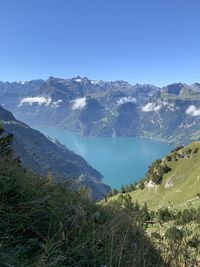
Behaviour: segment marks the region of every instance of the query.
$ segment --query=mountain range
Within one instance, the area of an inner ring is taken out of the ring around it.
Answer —
[[[90,80],[86,77],[77,77],[70,79],[63,79],[51,77],[46,80],[37,80],[22,82],[0,82],[0,105],[13,112],[16,118],[32,126],[54,126],[77,132],[85,136],[123,136],[127,137],[140,136],[147,137],[176,144],[186,144],[192,141],[200,139],[200,84],[196,83],[191,85],[180,83],[171,84],[162,88],[152,85],[132,85],[125,81],[117,81],[109,82],[94,80]]]

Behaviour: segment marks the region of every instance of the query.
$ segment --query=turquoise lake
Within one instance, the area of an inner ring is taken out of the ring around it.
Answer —
[[[44,134],[52,138],[56,138],[61,143],[67,146],[67,147],[83,157],[95,168],[104,175],[103,182],[114,188],[120,189],[122,185],[126,185],[134,182],[144,177],[151,163],[155,160],[163,157],[170,152],[171,148],[168,144],[155,141],[149,139],[139,138],[95,138],[81,137],[79,134],[60,129],[50,127],[36,128]]]

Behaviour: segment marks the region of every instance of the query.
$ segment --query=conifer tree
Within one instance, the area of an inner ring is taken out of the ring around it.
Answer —
[[[3,136],[3,131],[4,133],[3,127],[4,126],[0,125],[0,157],[10,156],[12,153],[11,145],[13,140],[13,135],[11,134],[9,134],[5,136]]]

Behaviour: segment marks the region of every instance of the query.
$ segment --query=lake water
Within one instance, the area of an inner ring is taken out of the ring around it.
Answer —
[[[114,188],[120,189],[122,185],[126,185],[134,182],[144,177],[151,163],[155,160],[163,157],[170,152],[171,148],[168,144],[155,141],[149,139],[139,138],[95,138],[81,137],[79,134],[60,129],[49,127],[43,128],[36,128],[40,131],[51,138],[56,138],[61,143],[66,145],[67,147],[83,157],[95,168],[104,175],[103,182]]]

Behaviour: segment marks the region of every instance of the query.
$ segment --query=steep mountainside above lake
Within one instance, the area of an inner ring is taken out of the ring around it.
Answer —
[[[0,107],[0,121],[2,121],[5,129],[5,133],[11,133],[15,136],[13,146],[15,152],[22,161],[23,165],[42,175],[47,175],[50,171],[57,181],[69,181],[76,187],[82,185],[90,188],[94,197],[97,199],[101,198],[111,189],[102,183],[102,175],[98,171],[93,168],[80,156],[67,149],[66,147],[62,145],[56,140],[51,140],[47,138],[39,132],[31,128],[27,125],[15,119],[13,115],[2,107]]]

